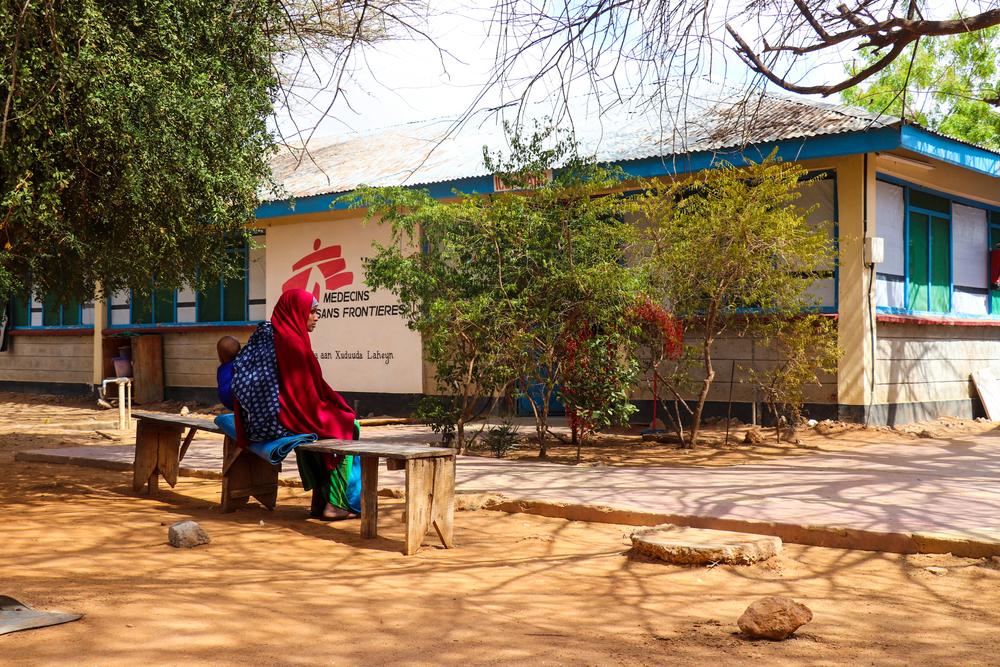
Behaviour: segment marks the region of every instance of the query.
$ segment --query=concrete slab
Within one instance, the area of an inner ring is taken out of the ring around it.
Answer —
[[[501,494],[506,500],[492,505],[497,509],[581,520],[651,526],[663,523],[777,536],[785,542],[902,553],[951,553],[972,557],[1000,555],[1000,434],[991,433],[948,440],[866,445],[852,451],[801,456],[772,463],[729,467],[621,468],[583,467],[461,456],[457,465],[457,491]],[[19,452],[17,460],[72,463],[131,469],[132,447],[108,445]],[[222,441],[198,441],[194,441],[181,468],[182,476],[219,477]],[[419,427],[385,427],[399,442],[425,442],[434,437]],[[402,472],[380,471],[380,488],[397,490],[403,486]],[[282,483],[297,484],[295,461],[288,459],[281,474]]]
[[[635,552],[673,564],[684,565],[751,564],[769,559],[781,552],[782,542],[777,537],[725,531],[692,528],[667,524],[633,532],[631,536],[632,545]]]

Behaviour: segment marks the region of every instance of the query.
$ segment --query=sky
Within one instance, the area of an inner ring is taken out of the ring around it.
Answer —
[[[329,114],[324,113],[333,98],[330,92],[322,89],[330,71],[319,63],[320,78],[311,77],[295,90],[300,101],[291,108],[279,108],[271,125],[289,140],[298,135],[320,138],[347,135],[399,124],[458,115],[474,107],[473,122],[497,123],[499,115],[489,111],[508,100],[495,89],[477,101],[493,67],[497,41],[491,1],[472,4],[474,0],[430,0],[430,8],[421,18],[420,25],[435,42],[419,37],[391,40],[366,48],[357,55],[343,87],[345,94],[334,101]],[[715,83],[730,82],[742,87],[753,76],[728,48],[715,47],[710,66],[703,66],[702,79]],[[804,62],[793,71],[793,77],[807,77],[812,81],[842,77],[845,63],[853,54],[847,49]],[[535,103],[547,116],[552,101],[554,84],[550,78],[536,92]],[[947,16],[960,9],[954,0],[935,0],[928,8],[937,16]],[[731,7],[719,1],[709,19],[719,32]],[[640,78],[635,67],[626,67],[615,80],[627,88]],[[754,25],[742,24],[738,28],[750,40],[758,34]],[[574,93],[585,99],[586,86],[574,87]],[[597,113],[591,105],[585,113]]]

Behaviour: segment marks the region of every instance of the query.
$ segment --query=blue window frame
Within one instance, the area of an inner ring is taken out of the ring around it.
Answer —
[[[12,315],[12,328],[23,329],[74,328],[91,328],[92,325],[83,324],[83,305],[78,299],[61,300],[51,295],[46,295],[39,298],[40,306],[27,294],[21,293],[10,296]],[[33,325],[32,321],[35,314],[40,315],[40,324]]]
[[[983,211],[989,249],[1000,243],[1000,208],[917,185],[883,174],[877,174],[877,180],[903,188],[903,240],[904,273],[902,277],[903,307],[877,306],[877,312],[910,315],[952,315],[968,319],[985,318],[1000,319],[1000,291],[991,289],[989,285],[973,286],[961,286],[959,291],[975,294],[989,290],[988,314],[962,312],[956,304],[954,253],[954,205],[958,204]],[[989,258],[985,251],[981,260],[988,268]],[[900,278],[879,273],[879,279]]]
[[[130,292],[129,309],[129,323],[110,324],[112,328],[172,326],[255,324],[248,320],[249,302],[249,254],[247,244],[228,250],[243,267],[236,278],[221,279],[196,294],[194,302],[179,302],[178,290],[153,289],[147,294],[141,294],[134,290]],[[122,303],[114,306],[109,299],[108,306],[108,321],[113,323],[112,311],[126,307]],[[184,321],[179,321],[179,308]]]

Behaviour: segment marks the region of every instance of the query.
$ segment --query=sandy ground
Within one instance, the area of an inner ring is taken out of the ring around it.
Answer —
[[[399,501],[386,500],[377,541],[361,542],[356,521],[330,525],[304,519],[307,501],[300,491],[283,488],[277,512],[255,508],[224,516],[216,512],[217,483],[187,479],[155,501],[130,496],[128,474],[41,464],[5,464],[0,473],[0,503],[8,517],[0,526],[0,590],[38,608],[86,613],[78,623],[0,636],[0,663],[49,665],[220,664],[287,665],[328,664],[765,664],[994,665],[1000,609],[1000,573],[991,562],[940,556],[905,556],[791,546],[775,561],[750,567],[681,568],[629,558],[626,527],[478,511],[458,512],[455,550],[438,549],[430,542],[413,558],[397,553],[402,535]],[[810,606],[816,618],[788,642],[747,641],[736,634],[735,618],[758,596],[788,595]],[[167,524],[187,518],[198,520],[214,539],[210,545],[182,552],[166,545]],[[946,574],[933,574],[926,566],[943,566]]]
[[[280,665],[359,664],[805,665],[995,665],[1000,617],[1000,564],[948,556],[907,556],[787,545],[779,559],[749,567],[682,568],[630,558],[626,527],[475,510],[456,514],[456,550],[438,549],[430,538],[417,556],[400,556],[402,503],[385,498],[378,541],[360,541],[357,521],[331,525],[305,519],[307,498],[300,489],[282,487],[277,512],[255,507],[229,515],[218,514],[218,482],[186,479],[154,500],[131,495],[129,473],[13,461],[15,450],[107,440],[92,432],[75,432],[37,425],[27,433],[0,432],[0,503],[6,518],[0,525],[0,592],[40,609],[83,612],[85,619],[66,625],[0,636],[0,663],[57,665],[212,664]],[[810,605],[816,618],[788,642],[749,641],[738,635],[735,620],[749,602],[766,595],[787,595]],[[18,407],[0,397],[0,426],[69,415],[59,410],[88,410],[87,404],[62,408],[51,401]],[[214,539],[210,546],[178,551],[165,544],[168,524],[190,518],[199,521]]]

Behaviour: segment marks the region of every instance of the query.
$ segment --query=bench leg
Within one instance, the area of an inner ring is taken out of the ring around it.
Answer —
[[[377,538],[378,500],[378,470],[379,458],[375,456],[361,456],[361,538]]]
[[[256,499],[267,508],[273,510],[276,505],[278,485],[278,477],[281,467],[272,465],[251,452],[239,448],[234,441],[227,437],[224,442],[223,463],[223,481],[221,499],[222,512],[231,512],[245,505],[251,497]]]
[[[147,493],[152,496],[157,490],[158,475],[162,475],[171,487],[176,486],[179,467],[180,436],[184,428],[141,421],[137,430],[133,474],[133,490],[139,492],[144,485],[148,485]]]
[[[430,524],[431,498],[433,486],[433,462],[426,459],[411,459],[407,461],[405,478],[406,492],[405,500],[406,504],[405,517],[406,528],[405,555],[412,555],[418,550]]]
[[[455,475],[455,461],[453,457],[448,459],[440,458],[434,459],[433,488],[431,500],[431,518],[436,531],[443,545],[447,548],[453,548],[454,495]]]

